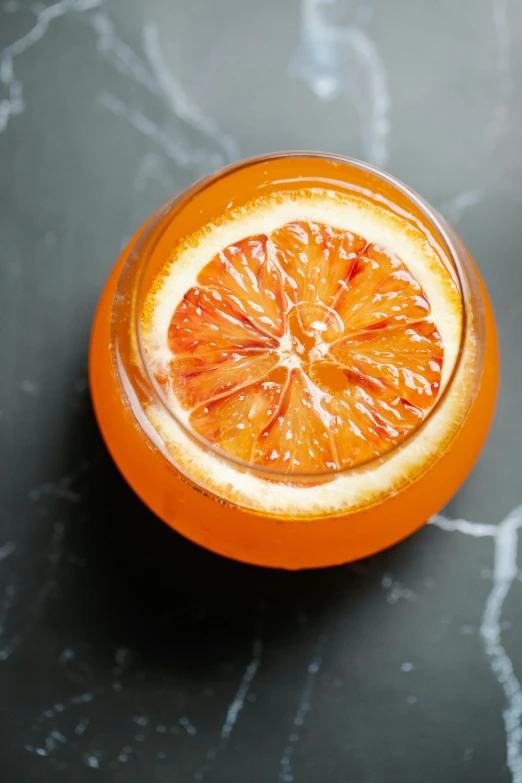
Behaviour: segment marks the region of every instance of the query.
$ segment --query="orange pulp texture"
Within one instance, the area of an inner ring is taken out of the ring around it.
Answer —
[[[129,245],[113,270],[100,300],[92,333],[90,360],[90,381],[95,411],[108,448],[124,476],[139,496],[156,514],[181,533],[201,545],[226,556],[255,564],[293,569],[331,565],[367,556],[400,540],[418,528],[450,499],[473,466],[485,439],[493,413],[498,377],[498,360],[495,324],[487,293],[479,278],[485,317],[485,355],[479,387],[466,418],[454,439],[444,453],[415,480],[382,501],[342,516],[295,520],[253,513],[226,503],[219,503],[181,478],[174,467],[150,444],[123,400],[114,370],[111,351],[111,322],[113,301],[120,274],[129,252]],[[172,248],[180,238],[178,229],[166,223],[145,274],[145,288],[153,281]],[[216,214],[216,200],[224,195],[218,189],[208,193],[203,191],[198,194],[197,208],[186,214],[185,231],[190,234]],[[247,166],[234,171],[232,186],[238,204],[246,202],[258,183],[259,173]],[[263,163],[264,172],[271,182],[302,174],[302,159],[277,159]],[[430,361],[437,363],[441,351],[435,327],[427,320],[413,318],[421,325],[429,345]],[[311,177],[331,177],[331,165],[326,161],[314,159],[309,167]],[[350,180],[363,188],[374,185],[374,176],[363,170],[351,170]],[[423,214],[400,192],[393,190],[392,197],[397,206],[410,212],[417,210],[417,218],[425,221]],[[224,434],[212,428],[215,417],[204,417],[201,433],[217,442]],[[366,459],[365,454],[357,454],[349,437],[338,441],[347,445],[346,459],[352,463]],[[343,376],[325,373],[329,385],[350,383],[354,376],[343,367]],[[381,453],[389,447],[384,428],[375,443],[370,437],[368,448]],[[426,384],[437,384],[437,369],[426,368]],[[226,440],[220,446],[245,454],[245,441],[231,446]],[[294,336],[307,325],[305,312],[295,326]],[[413,410],[422,410],[424,406],[417,401],[406,400]],[[370,330],[363,342],[375,339]],[[356,367],[355,376],[361,378],[361,367]]]
[[[211,443],[244,461],[290,473],[324,472],[352,467],[385,453],[416,428],[435,401],[440,385],[443,355],[442,341],[430,316],[430,305],[420,286],[397,256],[354,234],[307,220],[281,226],[270,235],[250,236],[223,249],[199,273],[196,284],[188,290],[172,315],[167,340],[172,356],[168,381],[181,405],[190,412],[189,421],[193,429]]]

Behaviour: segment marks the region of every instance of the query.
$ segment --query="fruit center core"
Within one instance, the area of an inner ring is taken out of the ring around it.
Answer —
[[[292,308],[288,314],[286,332],[280,343],[280,350],[282,363],[289,367],[301,367],[317,361],[322,361],[328,353],[330,344],[341,337],[344,330],[344,325],[336,312],[322,303],[305,303],[301,302]]]

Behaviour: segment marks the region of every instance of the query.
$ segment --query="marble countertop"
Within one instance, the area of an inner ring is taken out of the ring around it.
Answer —
[[[0,370],[1,517],[0,522],[0,674],[3,698],[0,776],[3,782],[226,783],[439,783],[522,783],[522,586],[521,391],[522,276],[520,231],[522,199],[522,6],[508,0],[352,3],[347,0],[219,0],[46,0],[0,0]],[[184,541],[146,511],[120,478],[101,441],[90,406],[86,370],[89,331],[97,298],[118,252],[142,221],[172,193],[202,174],[241,157],[285,148],[324,149],[370,160],[408,182],[455,224],[483,272],[497,315],[504,359],[498,411],[489,441],[473,474],[442,515],[406,542],[365,562],[326,571],[295,574],[267,571],[225,561]]]

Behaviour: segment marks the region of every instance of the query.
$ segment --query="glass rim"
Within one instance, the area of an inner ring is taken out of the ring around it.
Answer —
[[[353,167],[369,173],[396,189],[419,210],[430,226],[435,228],[444,244],[443,251],[453,265],[457,280],[462,303],[462,321],[459,347],[453,368],[444,388],[420,424],[409,433],[397,444],[382,454],[353,466],[332,470],[308,472],[287,472],[274,468],[255,464],[234,456],[209,441],[187,426],[171,408],[161,389],[150,365],[144,345],[139,307],[133,306],[134,320],[131,326],[137,336],[140,360],[157,399],[165,411],[191,440],[220,459],[240,470],[291,484],[298,482],[315,482],[371,469],[390,459],[422,431],[439,411],[452,390],[462,364],[466,339],[470,324],[470,304],[466,295],[470,274],[462,264],[463,248],[459,246],[458,237],[452,238],[452,229],[434,208],[411,188],[392,175],[371,164],[342,155],[303,150],[271,153],[244,159],[203,176],[171,197],[152,217],[144,230],[131,245],[119,278],[117,291],[113,305],[113,319],[118,296],[118,288],[127,275],[130,265],[139,264],[137,280],[134,290],[134,298],[142,292],[143,280],[152,249],[147,257],[140,255],[139,246],[145,243],[149,232],[166,218],[165,229],[183,210],[185,196],[189,195],[193,198],[215,183],[238,171],[266,161],[289,158],[319,158]],[[348,182],[345,185],[356,192],[365,190]],[[161,451],[176,468],[183,471],[173,458]],[[470,405],[476,393],[477,382],[470,397]],[[378,200],[378,196],[366,190],[367,194]],[[198,482],[187,474],[191,482]],[[481,371],[483,358],[479,357]],[[456,427],[452,439],[460,428]],[[398,212],[405,211],[397,207]],[[180,209],[175,209],[177,202]]]

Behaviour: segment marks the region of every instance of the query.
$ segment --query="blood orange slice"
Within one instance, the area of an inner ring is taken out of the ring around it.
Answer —
[[[272,203],[255,203],[178,248],[158,279],[146,303],[142,325],[146,352],[170,407],[187,428],[212,447],[254,467],[291,475],[336,473],[384,456],[418,429],[435,404],[454,366],[458,349],[462,317],[460,295],[450,273],[432,249],[382,214],[317,192],[279,197]]]

